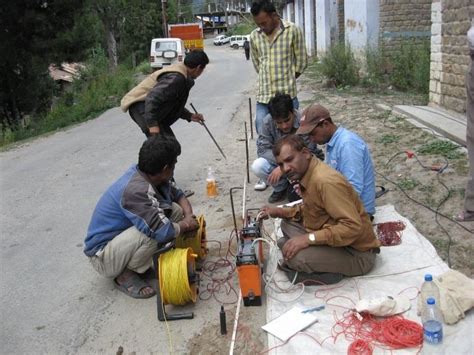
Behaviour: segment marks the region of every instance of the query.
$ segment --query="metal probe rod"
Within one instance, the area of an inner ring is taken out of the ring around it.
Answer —
[[[203,125],[206,130],[215,144],[219,151],[225,159],[227,159],[223,151],[220,147],[215,139],[207,127],[205,123],[206,122],[200,121],[201,125]],[[191,102],[190,105],[197,115],[199,113]]]

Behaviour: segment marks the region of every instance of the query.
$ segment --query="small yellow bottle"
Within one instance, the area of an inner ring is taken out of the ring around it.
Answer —
[[[216,182],[213,172],[211,167],[208,167],[208,172],[206,181],[207,185],[207,196],[213,198],[211,197],[216,197],[218,194]]]

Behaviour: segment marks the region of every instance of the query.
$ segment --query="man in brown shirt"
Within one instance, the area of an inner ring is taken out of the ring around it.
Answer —
[[[285,260],[283,267],[291,280],[296,279],[296,281],[312,280],[328,284],[338,282],[345,276],[356,276],[365,274],[373,268],[380,244],[375,235],[369,218],[358,195],[348,181],[337,171],[312,156],[301,137],[294,135],[288,135],[279,140],[273,148],[273,153],[282,172],[291,180],[299,183],[303,204],[294,207],[274,208],[266,206],[262,208],[263,216],[282,217],[281,229],[284,236],[278,242]]]

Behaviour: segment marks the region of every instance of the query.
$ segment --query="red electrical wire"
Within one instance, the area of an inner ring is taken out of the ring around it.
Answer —
[[[390,246],[399,245],[401,242],[402,231],[404,230],[406,226],[404,222],[400,221],[396,221],[394,222],[388,222],[380,223],[376,225],[376,229],[378,238],[383,246]]]
[[[366,341],[361,339],[357,339],[351,343],[348,349],[348,355],[372,355],[373,351],[373,349],[370,344]]]
[[[346,312],[342,319],[337,319],[332,331],[335,342],[339,335],[344,335],[347,340],[353,341],[348,350],[348,354],[370,354],[370,352],[355,352],[361,349],[367,349],[365,346],[375,345],[383,348],[392,349],[400,349],[405,348],[420,347],[423,342],[423,329],[421,325],[415,322],[408,320],[401,316],[394,316],[381,319],[376,318],[368,314],[363,314],[359,317],[353,312]]]

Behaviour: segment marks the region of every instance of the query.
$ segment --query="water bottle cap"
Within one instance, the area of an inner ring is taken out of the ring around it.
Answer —
[[[430,305],[434,305],[435,303],[435,299],[431,297],[430,296],[427,300],[427,304]]]
[[[432,275],[430,274],[426,274],[424,279],[426,280],[424,281],[432,281]]]

